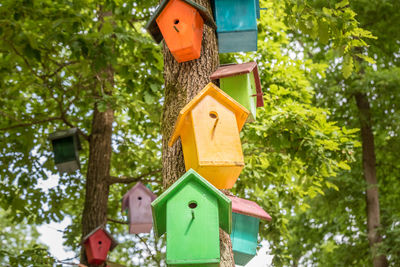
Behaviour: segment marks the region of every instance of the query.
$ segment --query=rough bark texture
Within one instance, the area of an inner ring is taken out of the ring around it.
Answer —
[[[182,149],[180,140],[171,148],[168,147],[168,141],[172,133],[175,122],[181,109],[202,89],[210,82],[209,76],[216,70],[219,64],[219,59],[216,35],[215,31],[209,27],[205,25],[202,46],[201,56],[199,59],[182,63],[178,63],[172,55],[165,44],[163,49],[164,59],[165,98],[162,122],[162,134],[163,138],[162,142],[163,184],[164,188],[168,188],[172,184],[185,173],[185,168]],[[229,235],[220,229],[221,267],[229,267],[234,266],[232,247]],[[210,0],[196,0],[196,2],[208,8],[211,13]]]
[[[382,238],[378,231],[380,224],[380,213],[378,193],[378,188],[376,172],[376,163],[375,150],[370,107],[367,96],[363,93],[357,93],[355,97],[359,113],[359,118],[361,131],[362,147],[362,157],[364,176],[367,183],[366,195],[367,209],[367,222],[368,238],[373,258],[373,263],[374,267],[384,267],[389,265],[385,255],[377,255],[377,247],[382,240]]]

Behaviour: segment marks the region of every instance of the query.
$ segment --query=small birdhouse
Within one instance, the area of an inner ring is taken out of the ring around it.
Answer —
[[[163,0],[145,27],[150,34],[157,43],[164,39],[169,49],[176,60],[180,63],[196,59],[200,57],[204,23],[205,23],[211,27],[216,28],[215,22],[206,8],[190,0]]]
[[[257,238],[259,230],[259,223],[261,219],[270,221],[271,219],[270,215],[264,211],[261,207],[254,202],[236,197],[232,196],[229,196],[232,202],[232,231],[231,235],[232,247],[234,254],[234,260],[237,265],[246,265],[256,254],[257,242]]]
[[[217,26],[217,35],[218,39],[219,53],[238,52],[257,51],[257,19],[259,16],[259,5],[258,0],[213,0],[212,3],[213,11]]]
[[[231,233],[231,200],[193,170],[189,170],[152,203],[154,225],[154,229],[157,236],[160,236],[166,233],[166,260],[168,266],[194,266],[211,267],[219,266],[220,258],[219,229],[220,227],[227,233]]]
[[[100,226],[83,238],[83,243],[85,248],[87,259],[89,264],[94,264],[99,265],[105,262],[107,257],[108,251],[112,251],[118,244],[115,240],[104,228]]]
[[[122,211],[128,210],[129,230],[129,234],[148,233],[151,231],[152,225],[152,219],[151,202],[157,197],[152,191],[142,184],[143,183],[138,182],[135,186],[130,189],[123,197],[122,202]]]
[[[223,189],[232,188],[244,166],[244,161],[239,133],[247,119],[249,111],[213,84],[209,83],[206,87],[187,104],[180,112],[175,125],[174,131],[169,141],[169,146],[172,146],[180,135],[183,151],[186,170],[193,169],[219,189]]]
[[[48,138],[52,143],[54,155],[54,160],[57,168],[61,173],[68,172],[73,172],[76,170],[80,169],[79,154],[79,150],[81,150],[81,146],[80,142],[76,128],[60,131],[50,134]]]
[[[210,77],[213,80],[220,79],[220,88],[238,102],[250,111],[250,115],[247,121],[255,121],[256,117],[256,107],[264,107],[263,94],[260,82],[257,63],[255,61],[242,64],[232,64],[220,66]]]

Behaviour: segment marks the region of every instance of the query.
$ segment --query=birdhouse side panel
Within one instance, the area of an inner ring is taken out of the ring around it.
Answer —
[[[256,4],[254,0],[214,0],[214,8],[218,33],[223,32],[231,32],[238,31],[255,30],[257,29],[256,12]]]
[[[180,139],[181,137],[182,148],[184,156],[185,167],[187,171],[191,168],[197,171],[199,164],[198,154],[197,149],[198,151],[197,145],[195,141],[194,131],[192,117],[190,116],[186,116],[184,124],[183,123]]]
[[[221,89],[233,98],[250,111],[250,115],[246,121],[255,121],[256,103],[256,97],[254,96],[256,93],[255,88],[254,79],[253,77],[253,84],[251,80],[252,73],[247,73],[249,74],[245,74],[234,76],[228,77],[220,79]]]
[[[231,235],[232,247],[234,251],[238,251],[242,253],[254,255],[256,254],[257,243],[257,239],[259,228],[259,219],[254,217],[244,215],[236,213],[232,213],[232,219],[234,223]]]
[[[152,217],[151,204],[152,200],[150,196],[145,192],[141,189],[139,189],[135,191],[129,196],[129,222],[132,224],[145,224],[152,223]]]
[[[171,0],[157,18],[156,22],[159,28],[170,51],[178,62],[185,62],[200,57],[201,43],[203,34],[204,22],[200,14],[195,8],[181,0]]]
[[[234,112],[229,109],[211,96],[206,96],[191,112],[193,124],[195,140],[197,147],[198,158],[200,165],[240,166],[244,165],[244,162],[239,132]]]
[[[223,32],[217,33],[219,53],[242,52],[257,51],[257,41],[258,39],[257,34],[257,30],[249,30],[251,31],[229,32]]]
[[[184,188],[168,200],[167,205],[167,264],[197,264],[216,263],[220,261],[219,238],[219,228],[218,205],[216,197],[209,192],[205,187],[197,183],[188,183]],[[204,267],[209,265],[200,265]]]

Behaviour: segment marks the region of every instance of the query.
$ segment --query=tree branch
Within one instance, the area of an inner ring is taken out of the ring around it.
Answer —
[[[114,222],[115,223],[128,225],[129,223],[129,222],[117,220],[107,217],[107,221]]]
[[[144,174],[140,175],[136,177],[121,177],[109,176],[108,181],[109,185],[115,184],[116,183],[129,184],[135,182],[141,181],[145,177],[161,172],[162,169],[160,168],[155,170],[154,170]]]
[[[0,131],[3,131],[12,129],[16,128],[23,127],[31,126],[35,124],[39,124],[51,121],[59,120],[63,120],[62,119],[61,117],[52,117],[45,119],[41,120],[37,120],[25,123],[18,124],[14,125],[8,127],[0,128]]]
[[[152,258],[158,265],[159,266],[160,266],[160,262],[156,259],[151,250],[146,241],[141,238],[138,234],[135,234],[146,247],[149,253]]]

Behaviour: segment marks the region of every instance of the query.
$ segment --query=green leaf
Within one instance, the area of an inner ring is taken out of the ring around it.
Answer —
[[[353,64],[353,59],[351,55],[350,54],[346,54],[343,59],[342,68],[342,72],[345,79],[349,78],[353,70],[354,65]]]
[[[349,5],[349,1],[347,0],[342,0],[342,1],[336,4],[335,3],[335,8],[338,9],[345,7]]]
[[[327,22],[323,20],[321,20],[318,24],[318,33],[320,41],[323,44],[327,44],[329,41],[329,26]]]

